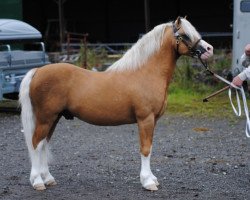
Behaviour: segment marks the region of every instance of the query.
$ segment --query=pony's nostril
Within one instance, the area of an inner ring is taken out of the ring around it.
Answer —
[[[207,47],[207,51],[210,51],[212,49],[209,47]]]

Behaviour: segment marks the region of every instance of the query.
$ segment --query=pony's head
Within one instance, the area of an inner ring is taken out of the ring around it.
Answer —
[[[182,55],[189,55],[193,57],[201,57],[201,59],[205,60],[212,56],[213,54],[213,46],[202,40],[200,35],[187,19],[179,17],[172,23],[175,40],[176,50],[177,54]]]
[[[157,52],[163,45],[166,38],[168,42],[170,37],[172,43],[164,43],[169,45],[174,48],[177,54],[182,55],[199,56],[203,59],[207,59],[213,55],[213,47],[209,44],[203,40],[201,40],[201,36],[191,24],[184,18],[178,17],[174,22],[170,22],[159,25],[146,34],[135,43],[132,48],[127,51],[122,58],[115,62],[108,70],[111,71],[117,71],[132,70],[137,69],[147,62],[149,58]],[[166,29],[170,30],[168,34],[164,34]],[[174,38],[172,34],[173,29]],[[169,48],[169,46],[166,47]]]

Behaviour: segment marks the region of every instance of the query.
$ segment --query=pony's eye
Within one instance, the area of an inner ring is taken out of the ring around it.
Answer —
[[[185,33],[184,35],[183,33],[182,38],[187,41],[191,41],[191,40]]]

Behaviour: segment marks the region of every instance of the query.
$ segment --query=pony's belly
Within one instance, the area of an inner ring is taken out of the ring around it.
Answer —
[[[88,123],[96,125],[109,126],[113,126],[118,125],[135,123],[137,121],[133,113],[127,112],[123,110],[109,109],[92,108],[88,108],[82,109],[84,108],[80,109],[76,109],[78,110],[72,112],[72,114],[81,120],[82,120]]]
[[[125,124],[129,124],[136,123],[136,120],[131,118],[112,118],[108,117],[94,116],[75,116],[81,120],[94,125],[107,126],[115,126]]]

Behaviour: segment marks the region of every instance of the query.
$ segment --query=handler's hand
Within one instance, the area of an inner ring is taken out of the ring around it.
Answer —
[[[245,54],[248,56],[250,56],[250,44],[247,44],[245,48]]]
[[[237,75],[236,78],[235,76],[232,82],[235,86],[240,86],[244,83],[243,82]]]

